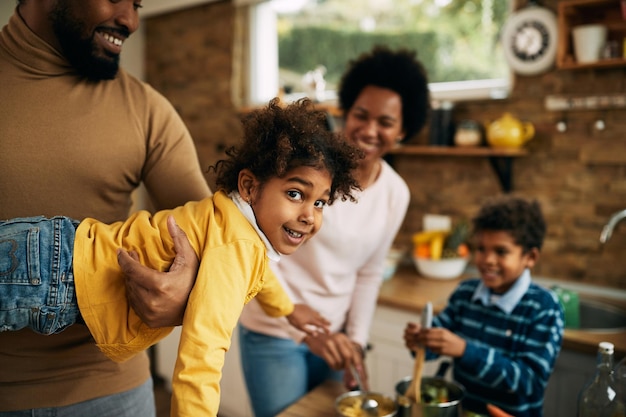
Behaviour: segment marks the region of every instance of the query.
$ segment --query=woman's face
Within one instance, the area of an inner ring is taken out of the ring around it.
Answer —
[[[372,162],[382,157],[400,141],[404,136],[402,113],[402,100],[399,94],[389,89],[368,85],[361,92],[351,108],[347,111],[344,130],[345,135],[347,140],[361,149],[365,154],[363,163]]]

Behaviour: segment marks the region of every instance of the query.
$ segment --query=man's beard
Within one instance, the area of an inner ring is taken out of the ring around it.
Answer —
[[[119,55],[111,55],[104,51],[105,56],[98,56],[96,53],[96,46],[93,40],[93,35],[86,37],[83,23],[73,18],[68,6],[63,1],[59,1],[57,5],[51,13],[51,18],[54,32],[58,39],[65,57],[81,76],[93,81],[98,81],[111,79],[115,78],[119,68]]]

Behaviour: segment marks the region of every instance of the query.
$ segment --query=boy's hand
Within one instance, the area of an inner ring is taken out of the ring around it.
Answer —
[[[420,334],[421,330],[421,325],[413,322],[409,322],[406,326],[404,332],[403,338],[405,342],[405,346],[410,350],[414,352],[416,351],[418,347],[423,346],[424,341]]]
[[[293,312],[287,316],[287,319],[292,326],[312,336],[315,336],[321,333],[327,334],[330,332],[329,328],[330,322],[322,316],[315,310],[304,304],[295,304]]]
[[[189,295],[194,284],[199,266],[199,261],[184,232],[170,215],[167,220],[168,231],[173,239],[176,256],[168,272],[160,272],[145,266],[140,263],[136,253],[118,249],[117,256],[119,264],[126,278],[126,290],[130,305],[141,319],[151,328],[181,325]]]
[[[434,353],[454,357],[461,357],[465,351],[466,341],[454,333],[444,328],[435,327],[422,330],[420,325],[415,323],[409,322],[405,328],[403,337],[405,342],[405,346],[410,350],[415,352],[419,346],[424,346]]]
[[[461,357],[465,350],[466,344],[466,340],[447,329],[443,328],[432,328],[424,330],[423,339],[426,347],[435,353],[452,357]]]

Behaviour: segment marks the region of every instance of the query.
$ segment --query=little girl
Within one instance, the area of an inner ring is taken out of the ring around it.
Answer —
[[[312,110],[310,100],[302,100],[283,109],[275,98],[266,108],[254,112],[244,120],[244,141],[237,147],[227,151],[228,158],[214,165],[218,191],[213,197],[152,215],[145,211],[138,212],[125,221],[107,225],[90,218],[81,222],[64,217],[14,219],[0,223],[0,331],[17,330],[27,327],[44,334],[56,333],[77,322],[86,324],[100,349],[113,360],[122,361],[158,342],[173,328],[150,328],[139,319],[127,302],[123,275],[117,263],[116,252],[118,248],[135,251],[143,264],[162,271],[167,269],[175,257],[173,242],[166,229],[174,226],[174,219],[185,231],[200,261],[197,279],[186,308],[173,384],[172,416],[216,416],[219,403],[219,384],[225,353],[229,347],[232,333],[244,304],[256,296],[269,316],[288,316],[291,324],[304,331],[327,326],[327,321],[306,306],[294,306],[269,268],[268,262],[292,253],[321,228],[323,208],[337,198],[354,200],[352,192],[359,188],[352,174],[360,156],[360,152],[325,129],[323,115]]]

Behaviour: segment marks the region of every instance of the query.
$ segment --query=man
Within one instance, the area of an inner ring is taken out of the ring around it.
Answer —
[[[138,28],[140,0],[20,0],[13,16],[0,33],[0,150],[0,219],[36,215],[65,215],[77,218],[93,217],[108,223],[125,218],[131,205],[131,193],[143,181],[156,209],[169,208],[208,196],[210,192],[202,174],[193,142],[181,119],[167,100],[151,88],[119,69],[119,57],[125,40]],[[110,361],[95,346],[86,328],[75,326],[57,336],[41,336],[27,330],[0,333],[0,416],[32,415],[47,412],[60,416],[155,416],[155,409],[147,355],[143,354],[121,364]],[[174,269],[181,270],[188,264],[196,264],[192,256],[178,260]],[[37,280],[36,270],[26,280]],[[174,239],[185,238],[181,231]]]

